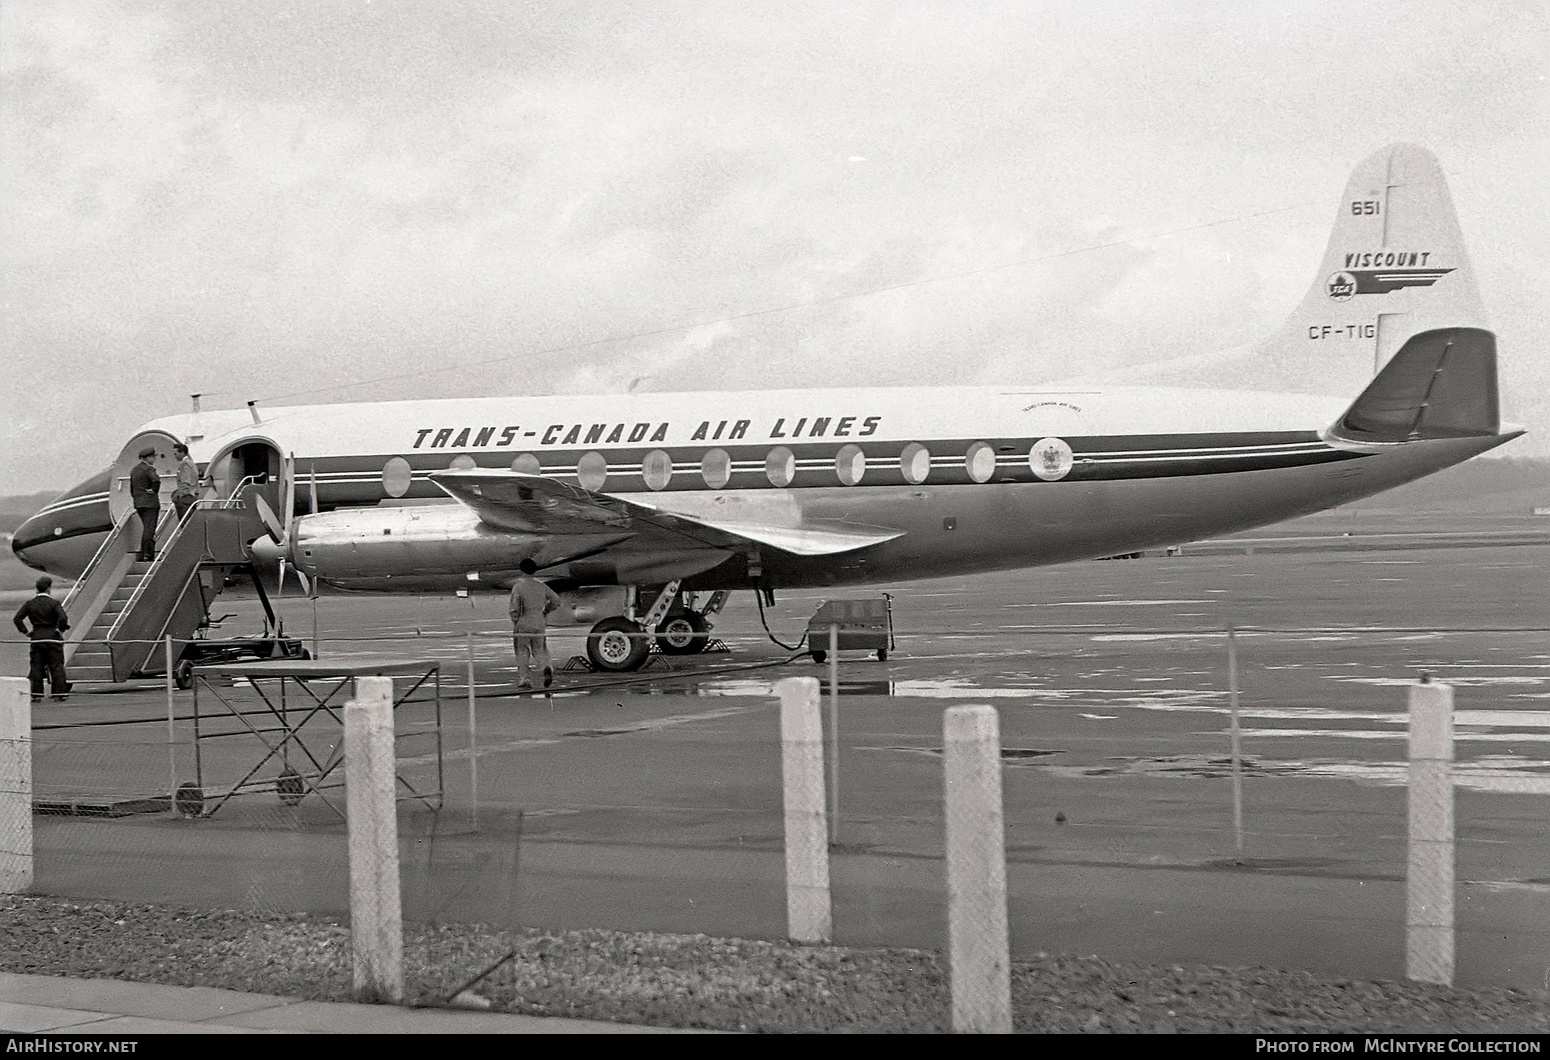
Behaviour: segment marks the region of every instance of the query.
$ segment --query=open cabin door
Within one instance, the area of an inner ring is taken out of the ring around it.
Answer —
[[[179,440],[165,431],[147,431],[134,436],[124,447],[112,465],[109,486],[108,499],[110,515],[115,525],[133,506],[130,490],[130,473],[139,460],[138,453],[149,445],[157,451],[151,461],[161,481],[159,499],[161,508],[171,508],[172,494],[176,486],[177,459],[172,451],[172,445]]]
[[[294,460],[288,456],[283,456],[275,442],[264,438],[246,438],[222,450],[209,465],[208,474],[213,483],[216,497],[223,500],[238,496],[260,495],[284,526],[288,526],[295,499]]]

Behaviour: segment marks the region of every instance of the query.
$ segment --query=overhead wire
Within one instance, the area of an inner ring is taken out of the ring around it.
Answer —
[[[459,371],[530,358],[583,350],[614,343],[626,342],[741,321],[977,276],[1139,242],[1164,238],[1300,209],[1313,204],[1311,200],[1273,208],[1250,212],[1148,234],[1134,234],[1116,239],[973,269],[817,298],[712,318],[676,323],[655,328],[464,362],[443,366],[442,371]],[[422,377],[423,369],[267,395],[253,400],[267,403],[291,398]],[[221,392],[207,392],[204,396],[214,396]]]

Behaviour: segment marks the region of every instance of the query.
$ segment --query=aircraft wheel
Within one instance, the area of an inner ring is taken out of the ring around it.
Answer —
[[[884,648],[877,650],[876,655],[878,661],[886,661],[888,656],[888,650]]]
[[[827,651],[814,649],[809,653],[816,664],[823,664],[827,658]]]
[[[587,640],[587,655],[595,670],[605,672],[627,672],[637,670],[644,664],[649,652],[649,644],[640,625],[624,617],[610,617],[602,620],[592,627]]]
[[[702,652],[708,644],[708,624],[700,613],[691,610],[669,615],[656,628],[658,645],[665,654],[680,655],[689,655]]]

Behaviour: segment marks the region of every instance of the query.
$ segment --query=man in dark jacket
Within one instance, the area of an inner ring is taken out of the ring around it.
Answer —
[[[19,631],[31,639],[29,677],[33,702],[43,699],[43,686],[46,672],[55,700],[64,700],[72,687],[66,679],[62,636],[70,627],[63,607],[50,596],[52,579],[45,575],[36,580],[37,595],[21,606],[14,618],[14,624]]]
[[[151,460],[155,455],[154,447],[147,446],[138,453],[140,460],[133,468],[130,475],[131,498],[137,514],[141,521],[141,538],[138,558],[143,561],[153,561],[156,547],[156,530],[159,517],[159,502],[160,480]]]

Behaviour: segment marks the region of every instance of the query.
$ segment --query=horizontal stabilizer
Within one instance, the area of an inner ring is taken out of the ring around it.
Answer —
[[[1457,327],[1427,331],[1409,338],[1330,431],[1333,436],[1353,442],[1392,443],[1416,440],[1496,435],[1499,430],[1495,335],[1482,329]]]
[[[435,472],[430,479],[455,499],[476,511],[484,522],[497,528],[521,532],[552,534],[596,533],[603,528],[639,533],[667,532],[721,549],[752,542],[801,556],[833,555],[880,544],[904,535],[901,530],[831,521],[804,520],[790,527],[749,521],[735,522],[672,512],[614,495],[594,492],[565,481],[500,469],[468,469]]]

